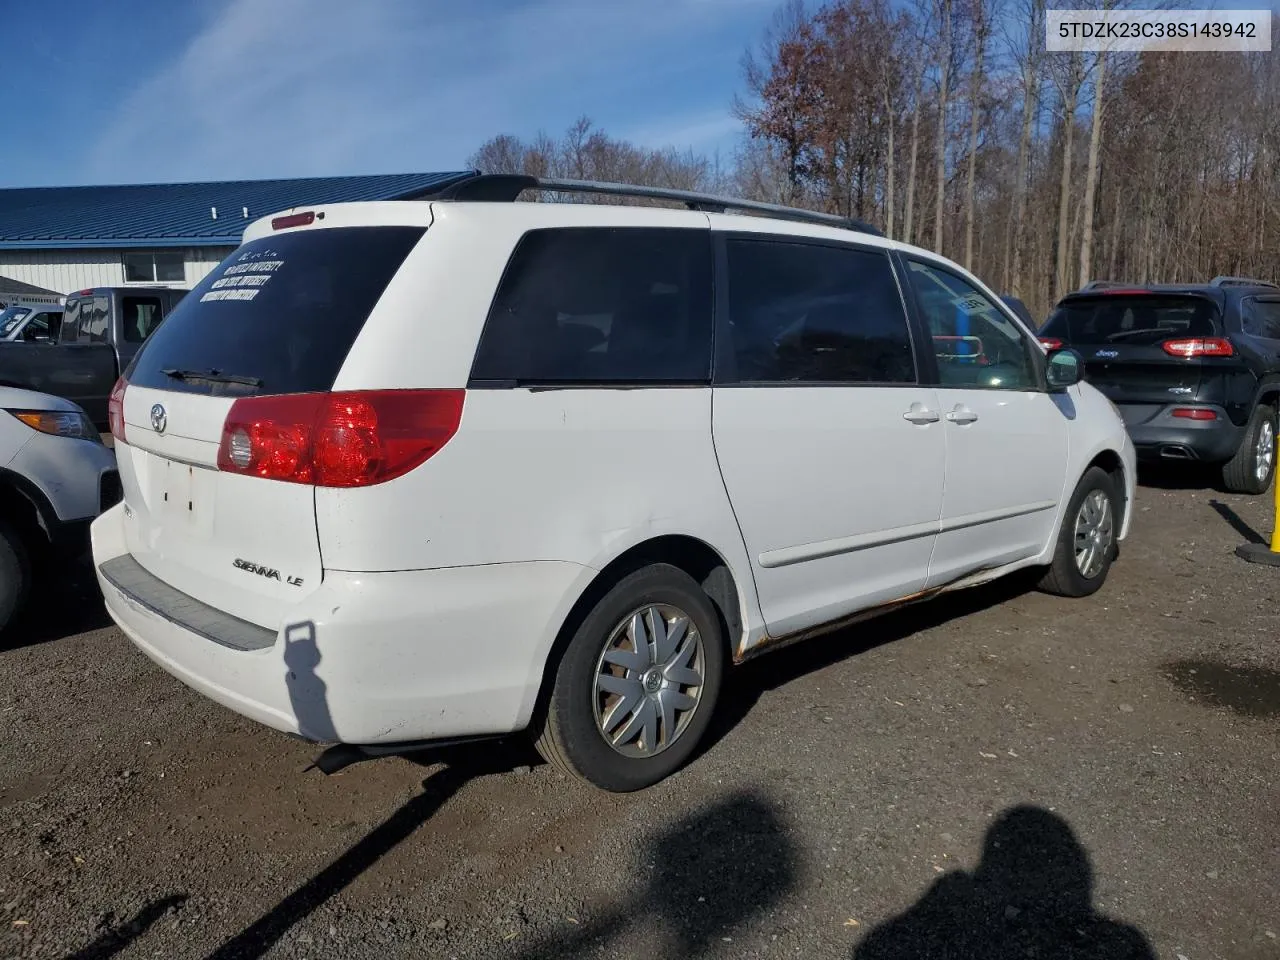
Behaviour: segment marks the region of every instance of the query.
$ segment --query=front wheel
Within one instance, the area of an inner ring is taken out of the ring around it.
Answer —
[[[1260,404],[1253,411],[1240,446],[1233,458],[1225,463],[1222,468],[1223,486],[1230,492],[1258,495],[1265,492],[1269,487],[1276,468],[1277,448],[1276,410],[1272,407]]]
[[[1117,487],[1111,476],[1098,467],[1090,467],[1081,479],[1064,514],[1052,563],[1040,583],[1040,588],[1046,592],[1069,597],[1083,597],[1096,592],[1105,581],[1115,554],[1120,525]]]
[[[23,544],[12,527],[0,517],[0,635],[21,609],[30,585],[30,571],[27,555]]]
[[[679,769],[693,753],[711,721],[726,665],[726,642],[719,617],[711,601],[691,576],[669,564],[653,564],[627,575],[604,594],[578,626],[556,666],[549,701],[537,730],[536,748],[547,761],[563,771],[611,792],[627,792],[650,786]]]

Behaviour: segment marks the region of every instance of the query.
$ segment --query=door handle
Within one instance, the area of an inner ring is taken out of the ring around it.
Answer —
[[[950,422],[962,424],[968,424],[978,420],[977,414],[962,405],[957,405],[954,409],[946,414],[946,419]]]
[[[940,417],[938,412],[927,408],[919,402],[915,402],[911,406],[908,411],[903,414],[903,418],[908,421],[915,424],[925,424],[938,422]]]

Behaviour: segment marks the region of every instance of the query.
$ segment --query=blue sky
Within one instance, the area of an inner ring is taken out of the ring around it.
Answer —
[[[0,0],[0,31],[22,42],[6,44],[9,55],[29,51],[0,87],[0,112],[7,132],[21,134],[0,160],[0,186],[172,181],[459,169],[481,141],[502,132],[528,137],[543,129],[556,136],[583,113],[608,133],[652,146],[671,146],[730,156],[742,133],[731,113],[732,94],[741,89],[740,57],[761,35],[779,0],[248,0],[56,0]]]

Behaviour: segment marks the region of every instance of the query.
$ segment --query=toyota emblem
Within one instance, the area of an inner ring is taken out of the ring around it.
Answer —
[[[167,424],[167,415],[165,409],[161,404],[158,403],[153,405],[150,411],[150,418],[151,424],[155,432],[162,433],[165,431]]]

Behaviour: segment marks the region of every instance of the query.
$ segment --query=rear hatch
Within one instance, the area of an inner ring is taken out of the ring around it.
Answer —
[[[1084,360],[1086,379],[1113,401],[1129,423],[1143,422],[1169,403],[1199,401],[1204,372],[1204,357],[1215,349],[1230,349],[1215,343],[1223,336],[1220,312],[1213,298],[1193,293],[1113,292],[1071,297],[1061,301],[1039,334],[1046,346],[1074,348]]]
[[[213,270],[145,341],[113,397],[112,424],[126,505],[126,543],[137,562],[155,576],[204,603],[261,626],[277,628],[289,608],[321,584],[322,564],[316,529],[314,488],[304,470],[285,477],[289,455],[308,455],[310,438],[278,422],[245,424],[236,437],[273,442],[272,460],[230,461],[222,440],[229,413],[249,407],[314,408],[318,398],[327,398],[347,354],[390,280],[425,231],[421,226],[340,226],[286,231],[248,241]]]

